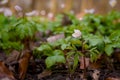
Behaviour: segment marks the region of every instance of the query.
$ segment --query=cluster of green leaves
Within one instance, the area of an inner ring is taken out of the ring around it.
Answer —
[[[65,63],[65,59],[64,54],[62,50],[58,49],[53,50],[52,46],[48,45],[49,44],[45,44],[43,45],[42,45],[38,48],[37,49],[39,52],[39,54],[42,53],[41,56],[44,55],[42,56],[47,56],[47,59],[46,57],[45,62],[47,66],[47,68],[49,68],[57,63]]]
[[[56,65],[56,63],[67,63],[67,65],[70,69],[70,71],[74,71],[77,66],[79,61],[79,57],[82,56],[90,57],[91,61],[96,61],[101,54],[106,54],[109,56],[111,56],[114,52],[114,48],[120,48],[120,30],[119,32],[120,26],[120,12],[111,12],[106,15],[90,14],[85,15],[81,21],[76,18],[73,14],[67,14],[69,19],[71,20],[72,24],[68,25],[62,25],[61,23],[63,15],[58,15],[55,19],[55,21],[41,20],[40,20],[39,16],[38,18],[34,17],[26,18],[28,17],[20,18],[10,17],[6,17],[2,15],[0,15],[0,48],[4,50],[9,49],[15,49],[20,50],[24,47],[22,43],[22,39],[23,40],[26,38],[33,38],[34,40],[34,36],[37,31],[39,31],[43,33],[46,33],[47,30],[50,30],[54,35],[57,34],[63,33],[65,35],[65,39],[61,39],[52,43],[47,42],[43,42],[36,50],[35,48],[35,55],[42,57],[42,56],[46,56],[45,61],[48,69],[54,65]],[[81,31],[82,33],[82,37],[80,38],[74,38],[73,39],[72,34],[75,28]],[[52,35],[50,35],[45,35],[45,37],[48,37]],[[84,52],[86,53],[84,55],[83,51]]]
[[[100,51],[98,52],[105,53],[109,56],[113,53],[114,49],[115,48],[119,48],[120,46],[119,42],[120,38],[119,36],[120,34],[119,29],[120,29],[119,25],[120,27],[120,21],[119,23],[120,17],[120,16],[119,12],[111,12],[108,14],[103,16],[101,15],[97,15],[89,14],[84,17],[81,23],[82,26],[86,28],[85,29],[87,28],[85,36],[87,34],[92,34],[92,37],[96,36],[97,36],[96,38],[92,39],[91,38],[91,37],[87,36],[88,39],[89,37],[89,41],[90,43],[93,42],[91,45],[97,46],[95,47],[99,46],[98,50]],[[94,45],[94,44],[98,43],[98,45]],[[83,28],[82,30],[84,30]]]
[[[39,31],[41,27],[41,25],[38,25],[41,23],[38,23],[34,20],[29,20],[29,19],[25,17],[26,18],[17,18],[13,16],[9,17],[7,17],[1,14],[0,17],[0,49],[7,51],[8,50],[12,50],[14,49],[19,50],[23,49],[24,45],[22,42],[22,40],[24,40],[26,38],[33,38],[33,37],[37,31]]]
[[[69,59],[69,58],[73,57],[72,64],[69,64],[69,69],[70,67],[73,71],[75,69],[79,61],[79,56],[83,56],[90,57],[91,61],[93,61],[97,60],[100,55],[103,54],[108,54],[106,55],[111,56],[114,51],[115,48],[120,48],[120,33],[119,29],[120,23],[120,16],[119,12],[111,12],[106,15],[90,14],[85,15],[81,21],[74,17],[76,16],[69,14],[68,13],[68,17],[71,19],[72,23],[71,25],[63,26],[60,25],[60,21],[56,23],[55,21],[54,23],[58,24],[51,29],[54,34],[63,33],[65,34],[65,38],[61,40],[59,40],[53,43],[49,43],[47,42],[42,45],[50,45],[53,51],[57,49],[58,49],[64,52],[64,54],[66,61],[70,62]],[[81,39],[79,38],[76,39],[72,37],[72,32],[73,34],[74,29],[77,29],[81,31],[82,33],[82,37]],[[53,64],[49,66],[47,65],[49,67],[53,66],[55,64],[55,62],[51,60],[51,64],[53,62],[54,64]],[[86,54],[84,54],[81,52],[83,47],[84,51],[85,49]],[[44,49],[43,52],[46,52]],[[44,46],[40,46],[40,48],[42,47]],[[49,50],[48,55],[50,52]],[[48,64],[47,61],[46,64]],[[39,47],[38,50],[39,52]],[[62,57],[61,60],[62,62]],[[73,65],[72,67],[70,66]]]
[[[38,57],[44,56],[47,56],[46,61],[47,68],[49,68],[56,64],[57,63],[64,63],[68,62],[69,65],[68,66],[71,71],[72,71],[73,69],[74,71],[77,66],[79,59],[79,55],[83,55],[80,53],[79,54],[79,50],[78,52],[76,46],[80,46],[81,44],[81,42],[79,40],[75,39],[70,36],[68,36],[68,37],[64,39],[60,39],[55,42],[48,43],[44,43],[39,47],[36,49],[38,51],[37,55],[39,52],[39,55],[42,55]],[[75,59],[71,60],[71,62],[75,62],[72,64],[70,64],[70,58],[71,56],[75,56],[73,58]],[[68,50],[68,52],[64,52],[67,50]]]
[[[12,31],[13,27],[12,24],[16,23],[17,21],[18,20],[14,17],[12,17],[8,18],[2,15],[0,15],[0,48],[3,49],[9,49],[7,48],[11,49],[9,48],[15,48],[16,49],[17,48],[18,49],[20,45],[19,41],[17,42],[18,41],[13,41],[15,33],[14,35],[14,31]]]

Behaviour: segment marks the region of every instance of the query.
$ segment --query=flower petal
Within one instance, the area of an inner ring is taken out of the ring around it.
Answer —
[[[80,30],[75,29],[73,34],[71,35],[75,38],[81,37],[82,32],[81,34]]]
[[[110,0],[109,3],[111,7],[114,7],[117,3],[117,1],[115,0]]]

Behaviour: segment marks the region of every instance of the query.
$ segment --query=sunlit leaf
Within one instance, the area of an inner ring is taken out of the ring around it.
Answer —
[[[108,56],[110,56],[113,52],[113,45],[106,45],[105,47],[105,51]]]

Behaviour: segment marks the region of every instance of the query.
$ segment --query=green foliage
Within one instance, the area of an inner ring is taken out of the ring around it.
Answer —
[[[41,51],[41,55],[46,56],[48,57],[45,59],[45,61],[47,68],[49,68],[56,64],[57,63],[65,63],[65,59],[64,54],[62,51],[63,50],[53,50],[51,46],[46,44],[44,44],[37,48],[37,49],[40,53]]]
[[[16,18],[12,16],[10,17],[5,17],[4,15],[0,15],[0,48],[4,50],[9,50],[14,49],[19,50],[23,49],[24,45],[25,44],[21,43],[23,39],[28,38],[33,38],[33,37],[37,31],[39,31],[38,27],[40,26],[36,26],[36,25],[35,21],[30,20],[26,18]]]
[[[114,52],[114,48],[120,48],[120,30],[119,32],[120,26],[120,12],[116,12],[114,11],[105,15],[93,14],[89,14],[85,15],[81,21],[76,18],[73,14],[67,14],[72,23],[71,25],[64,26],[63,27],[61,23],[63,15],[58,15],[55,19],[55,21],[48,21],[46,18],[43,22],[40,17],[35,18],[37,17],[26,18],[28,17],[20,18],[16,18],[12,16],[10,17],[5,17],[4,15],[0,15],[0,49],[5,50],[9,50],[13,49],[20,50],[24,48],[24,44],[22,42],[24,39],[29,38],[34,40],[36,32],[40,31],[44,36],[40,37],[45,39],[50,36],[53,35],[57,34],[62,33],[65,35],[65,38],[50,43],[45,41],[44,42],[40,41],[42,44],[38,47],[35,49],[37,56],[46,56],[45,61],[47,68],[50,68],[57,63],[64,63],[68,61],[68,65],[70,69],[70,71],[74,71],[78,65],[79,59],[79,57],[83,56],[90,57],[91,61],[96,61],[101,54],[107,54],[109,58]],[[72,34],[75,28],[81,31],[82,35],[82,37],[80,38],[74,38],[73,39]],[[46,34],[46,30],[47,32],[48,30],[52,33],[48,34]],[[74,60],[70,61],[71,57]]]
[[[39,50],[42,54],[43,52],[43,55],[47,56],[51,56],[52,54],[53,49],[52,49],[50,45],[44,44],[37,48],[38,52]]]
[[[107,15],[103,16],[104,15],[87,14],[83,19],[84,20],[80,21],[74,16],[70,14],[68,14],[69,17],[72,21],[72,25],[66,26],[62,26],[61,28],[60,23],[61,20],[59,17],[58,22],[56,20],[56,24],[59,24],[56,26],[54,21],[52,24],[55,27],[50,27],[53,28],[49,30],[52,30],[54,34],[63,33],[65,34],[65,38],[54,42],[55,43],[46,43],[48,42],[44,43],[50,46],[48,48],[46,45],[46,49],[50,52],[49,50],[51,50],[51,52],[50,54],[57,49],[64,51],[65,51],[66,61],[67,59],[69,63],[68,64],[69,67],[71,72],[74,72],[77,66],[79,61],[79,57],[84,55],[85,56],[90,57],[90,59],[92,62],[97,60],[100,56],[102,54],[108,54],[106,55],[111,56],[114,52],[114,48],[120,48],[120,42],[119,44],[120,38],[120,31],[118,30],[120,25],[118,19],[120,19],[120,16],[118,12],[112,12]],[[82,37],[83,38],[79,39],[74,38],[71,36],[75,28],[81,31],[82,33]],[[46,64],[48,64],[50,66],[56,63],[54,61],[55,60],[54,57],[51,57],[49,59],[48,57]],[[82,47],[86,52],[86,54],[82,53]],[[73,58],[72,62],[70,61],[68,60],[72,57]],[[53,63],[50,61],[48,60],[52,59],[53,58]],[[43,50],[45,51],[43,53],[47,51],[47,50]],[[52,55],[48,55],[46,56],[50,56]],[[58,16],[60,17],[62,15]],[[42,48],[42,45],[41,46]],[[72,63],[72,66],[71,64]]]
[[[52,55],[47,57],[45,61],[45,62],[47,66],[47,68],[49,68],[57,63],[65,63],[65,58],[63,52],[60,50],[56,50],[52,52]]]

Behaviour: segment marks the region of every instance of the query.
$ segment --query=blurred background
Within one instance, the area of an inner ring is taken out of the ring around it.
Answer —
[[[38,13],[35,15],[40,15],[44,16],[49,15],[55,15],[59,13],[73,13],[77,15],[81,16],[86,13],[88,12],[89,13],[95,13],[104,14],[112,10],[115,10],[120,11],[120,0],[0,0],[0,13],[4,13],[5,9],[6,9],[7,12],[10,12],[11,10],[11,14],[16,14],[17,12],[16,13],[15,7],[16,5],[20,7],[20,9],[21,7],[24,13],[31,12],[36,13],[34,12]]]

